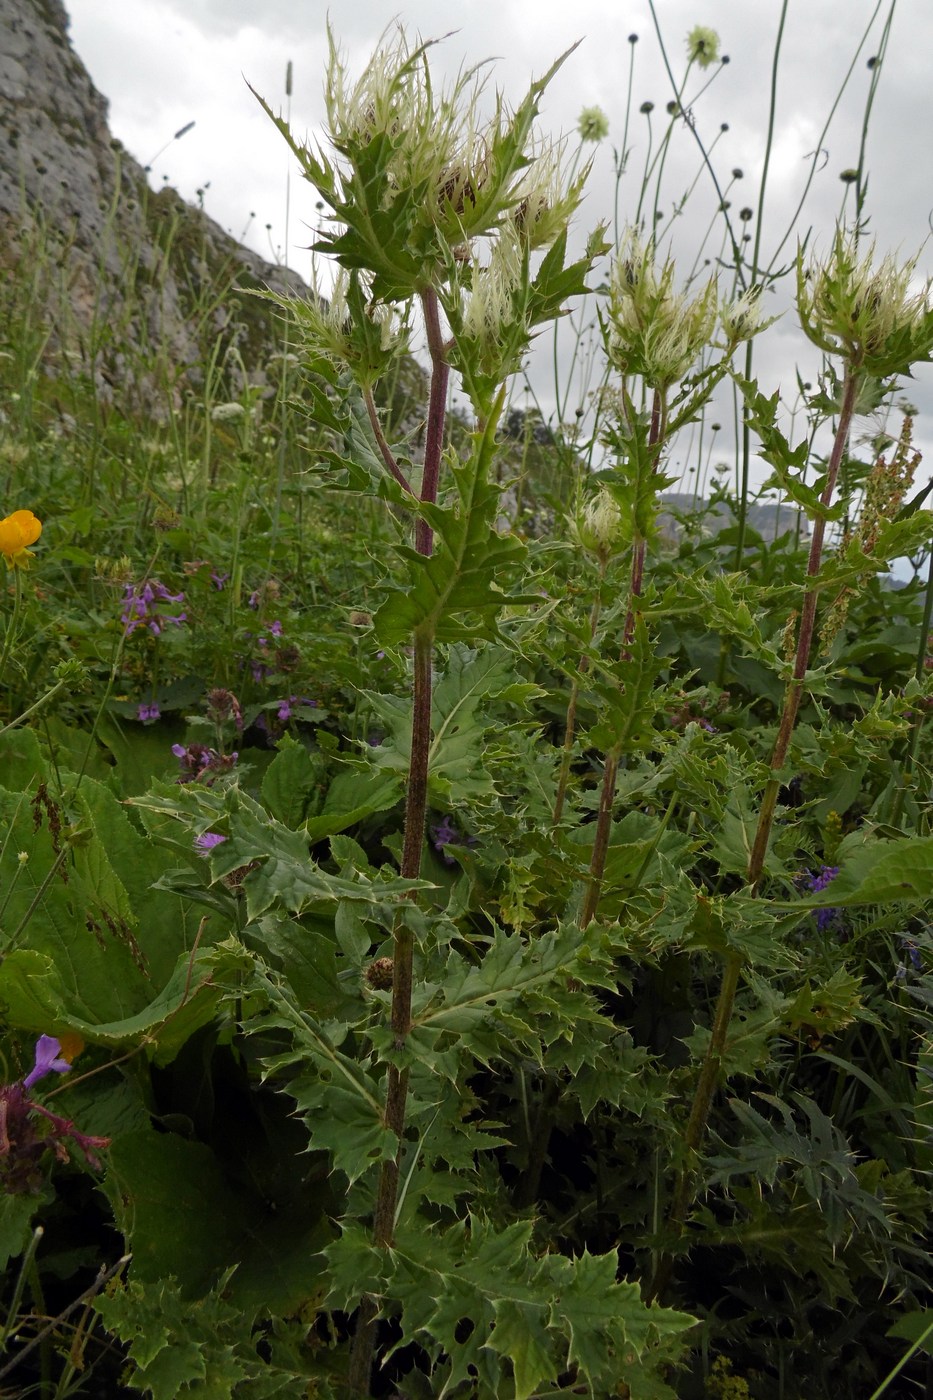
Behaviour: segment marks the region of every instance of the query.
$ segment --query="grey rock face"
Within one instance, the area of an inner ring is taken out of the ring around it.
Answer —
[[[67,14],[60,0],[0,0],[0,270],[33,260],[36,292],[50,321],[47,355],[63,357],[93,374],[103,395],[116,380],[142,408],[166,407],[166,385],[175,394],[203,351],[205,336],[221,336],[229,363],[242,362],[250,379],[261,378],[261,361],[275,344],[265,304],[253,297],[224,297],[205,322],[203,312],[208,289],[218,292],[225,281],[246,288],[298,289],[301,280],[241,247],[203,212],[188,205],[172,190],[150,191],[143,168],[109,136],[106,103],[69,43]]]

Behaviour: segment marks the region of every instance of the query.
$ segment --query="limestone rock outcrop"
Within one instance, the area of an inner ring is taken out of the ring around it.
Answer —
[[[156,412],[169,406],[203,359],[206,339],[221,338],[221,355],[232,373],[262,378],[262,364],[276,342],[267,304],[236,290],[267,286],[296,288],[301,280],[241,246],[200,210],[185,203],[172,188],[150,191],[144,169],[110,136],[106,100],[96,89],[69,39],[67,14],[61,0],[0,0],[0,278],[17,281],[22,302],[25,265],[33,306],[19,306],[20,313],[47,318],[44,362],[63,360],[93,375],[100,393],[119,381],[122,400]],[[217,297],[229,285],[232,294]]]

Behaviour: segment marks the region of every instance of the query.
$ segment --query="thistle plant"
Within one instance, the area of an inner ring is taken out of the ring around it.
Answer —
[[[797,309],[803,329],[810,340],[826,354],[842,360],[841,389],[830,454],[818,489],[806,487],[793,468],[806,465],[806,451],[792,453],[774,424],[773,402],[769,408],[752,384],[743,382],[750,418],[762,435],[765,455],[776,467],[775,481],[806,507],[811,518],[811,540],[776,738],[769,762],[769,775],[762,792],[744,879],[752,896],[757,895],[768,872],[768,858],[780,789],[788,778],[787,763],[799,711],[807,690],[819,602],[827,581],[824,552],[827,525],[834,517],[834,498],[860,396],[871,384],[909,373],[913,365],[933,357],[933,311],[929,286],[914,291],[915,259],[900,267],[889,257],[876,265],[873,247],[860,257],[855,236],[837,229],[829,256],[822,262],[805,263],[801,252],[797,261]],[[704,1138],[712,1099],[720,1075],[745,957],[735,950],[726,957],[708,1045],[701,1067],[684,1136],[685,1160],[674,1194],[670,1218],[673,1226],[680,1228],[694,1192],[696,1157]],[[652,1284],[652,1295],[660,1294],[668,1279],[672,1261],[668,1254],[661,1259]],[[890,538],[879,544],[877,517],[872,527],[871,545],[889,559],[897,547]],[[845,573],[845,551],[840,552],[841,572]]]
[[[675,290],[675,266],[669,257],[659,267],[655,248],[630,231],[613,262],[604,327],[607,361],[618,376],[616,421],[605,430],[605,441],[615,461],[605,486],[624,515],[629,538],[630,562],[617,690],[602,733],[608,740],[591,860],[580,915],[584,928],[596,914],[609,842],[619,764],[629,745],[639,746],[637,704],[640,687],[626,671],[633,661],[644,676],[649,645],[641,615],[648,544],[654,538],[660,492],[674,480],[663,472],[664,451],[675,434],[698,417],[718,382],[727,374],[734,349],[758,331],[762,325],[753,296],[721,308],[717,283],[713,278],[694,295]],[[724,334],[711,359],[706,359],[717,328]]]
[[[433,48],[390,30],[367,68],[352,69],[330,41],[327,138],[309,150],[279,122],[319,198],[317,284],[286,299],[266,368],[275,396],[246,386],[246,356],[207,336],[199,384],[157,424],[75,376],[25,375],[38,351],[34,263],[2,280],[0,301],[29,309],[3,318],[0,390],[23,395],[0,429],[10,503],[34,506],[0,521],[14,693],[0,735],[0,1053],[9,1137],[2,1241],[10,1253],[0,1379],[19,1391],[257,1394],[499,1396],[880,1395],[893,1379],[922,1388],[930,1262],[917,1243],[930,1215],[931,1076],[933,588],[920,582],[933,530],[907,406],[887,409],[897,374],[930,352],[930,307],[916,270],[867,256],[865,184],[858,180],[859,237],[831,237],[828,261],[798,266],[801,315],[825,368],[791,406],[751,384],[750,358],[778,266],[760,255],[768,138],[758,202],[731,224],[699,102],[723,67],[717,35],[699,28],[679,47],[666,132],[645,102],[644,185],[625,205],[663,211],[590,276],[601,233],[574,262],[567,229],[603,113],[587,106],[567,146],[535,133],[541,82],[512,110],[471,68],[441,87]],[[737,435],[757,440],[782,506],[767,530],[721,485],[717,500],[682,515],[663,494],[675,471],[706,458],[710,393],[733,382]],[[555,412],[572,405],[572,432],[502,403],[535,333],[553,317],[583,337]],[[664,210],[680,211],[709,177],[716,205],[693,259],[673,265]],[[701,151],[693,186],[661,205],[680,137]],[[54,509],[54,540],[33,590],[23,551]],[[197,298],[203,320],[245,308],[205,281]],[[910,557],[916,578],[901,590],[885,586],[890,559]],[[114,1261],[94,1278],[88,1248],[93,1229]],[[618,170],[635,152],[627,117]]]
[[[748,885],[756,889],[765,869],[769,841],[779,787],[805,685],[814,638],[825,534],[859,396],[868,383],[907,375],[913,365],[933,357],[933,310],[929,285],[917,293],[912,286],[916,259],[900,267],[889,257],[876,267],[873,247],[860,259],[855,238],[839,229],[826,261],[805,267],[802,255],[797,256],[797,304],[802,327],[810,340],[824,352],[843,359],[842,390],[832,447],[813,519],[811,541],[798,623],[793,669],[787,685],[777,738],[771,760],[771,775],[764,792],[748,870]]]
[[[428,71],[429,44],[411,46],[401,30],[385,40],[355,84],[332,36],[325,90],[330,150],[314,152],[296,142],[283,122],[278,124],[331,213],[331,225],[315,246],[341,266],[331,304],[326,310],[320,297],[295,320],[319,369],[324,357],[349,372],[363,397],[369,426],[397,502],[414,512],[414,547],[399,548],[410,579],[404,593],[391,594],[375,618],[376,632],[386,644],[410,643],[412,655],[412,717],[400,875],[418,881],[424,845],[432,729],[432,674],[436,642],[494,635],[496,615],[509,595],[503,589],[521,554],[519,541],[498,535],[494,521],[498,493],[489,478],[507,381],[518,369],[535,328],[559,315],[568,298],[584,291],[583,278],[603,244],[597,231],[581,261],[565,266],[568,222],[580,199],[588,167],[569,180],[564,174],[561,147],[533,137],[533,121],[541,94],[563,58],[535,83],[513,113],[498,95],[489,120],[479,115],[483,86],[479,70],[467,70],[448,91],[435,88]],[[391,1055],[387,1070],[385,1124],[399,1142],[398,1154],[383,1162],[374,1207],[373,1238],[382,1249],[392,1244],[409,1078],[405,1049],[412,1025],[414,926],[400,910],[392,939]],[[411,463],[399,461],[382,430],[371,390],[401,347],[390,328],[393,317],[408,325],[418,307],[431,364],[426,433],[419,480]],[[469,461],[449,464],[457,504],[443,505],[445,422],[451,369],[459,375],[476,421]],[[377,1303],[364,1299],[349,1376],[352,1394],[368,1385]],[[536,253],[544,253],[537,271],[531,265]]]

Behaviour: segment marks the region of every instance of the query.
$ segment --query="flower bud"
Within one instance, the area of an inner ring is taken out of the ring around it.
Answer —
[[[211,410],[210,417],[213,422],[223,422],[234,421],[243,417],[246,412],[244,405],[238,402],[227,402],[214,405]]]
[[[604,565],[612,555],[622,551],[627,543],[622,510],[612,495],[604,488],[586,504],[575,525],[576,537],[581,546]]]

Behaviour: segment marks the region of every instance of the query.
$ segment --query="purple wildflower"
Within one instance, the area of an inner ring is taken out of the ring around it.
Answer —
[[[211,832],[207,832],[196,837],[194,844],[199,851],[206,854],[212,849],[228,839],[223,835]]]
[[[212,748],[195,743],[185,746],[177,744],[172,745],[171,751],[179,760],[181,768],[181,775],[177,781],[182,784],[203,780],[208,785],[217,774],[229,771],[236,764],[238,757],[238,752],[224,755]]]
[[[823,892],[836,877],[839,873],[840,867],[823,865],[818,874],[814,875],[808,872],[806,877],[804,886],[809,892],[814,894]],[[837,924],[841,918],[841,911],[837,908],[821,908],[816,911],[816,919],[817,927],[820,932],[826,932]]]
[[[824,865],[816,876],[808,873],[807,884],[808,890],[813,893],[822,892],[838,876],[840,867]]]
[[[158,579],[151,579],[137,585],[127,584],[124,591],[121,621],[128,637],[140,626],[146,626],[155,635],[160,635],[166,624],[181,625],[186,619],[186,613],[167,614],[162,611],[160,605],[168,603],[179,604],[184,602],[184,592],[172,595]]]
[[[224,587],[230,576],[229,572],[220,572],[212,569],[210,576],[211,584],[219,591],[223,591]]]
[[[261,601],[261,597],[260,590],[255,590],[250,595],[248,601],[248,607],[254,610],[259,608]]]
[[[437,825],[430,827],[430,832],[435,849],[440,852],[445,845],[456,843],[459,833],[449,816],[445,815]]]
[[[72,1068],[70,1062],[61,1056],[61,1046],[58,1039],[47,1035],[41,1035],[36,1043],[34,1067],[23,1080],[23,1088],[28,1091],[32,1086],[51,1072],[66,1073]]]
[[[161,714],[158,702],[151,702],[147,704],[139,704],[137,712],[137,717],[140,722],[146,723],[158,720]]]
[[[295,707],[303,706],[311,708],[317,708],[317,701],[310,698],[293,694],[280,702],[277,712],[277,717],[279,721],[284,723],[291,719]]]
[[[69,1144],[77,1145],[92,1168],[101,1168],[97,1152],[109,1145],[109,1138],[88,1136],[77,1131],[70,1120],[55,1114],[34,1100],[28,1091],[49,1073],[65,1073],[72,1067],[63,1054],[60,1040],[43,1034],[36,1043],[34,1067],[21,1081],[0,1086],[0,1188],[7,1194],[34,1194],[41,1190],[44,1178],[43,1160],[49,1148],[60,1162],[69,1162]]]
[[[270,632],[277,637],[282,635],[283,627],[280,620],[276,619],[271,623]]]
[[[432,825],[429,829],[430,834],[435,850],[441,853],[445,864],[452,865],[456,862],[453,857],[447,854],[444,848],[448,846],[471,847],[476,845],[477,841],[475,837],[461,833],[449,815],[444,815],[439,823]]]

